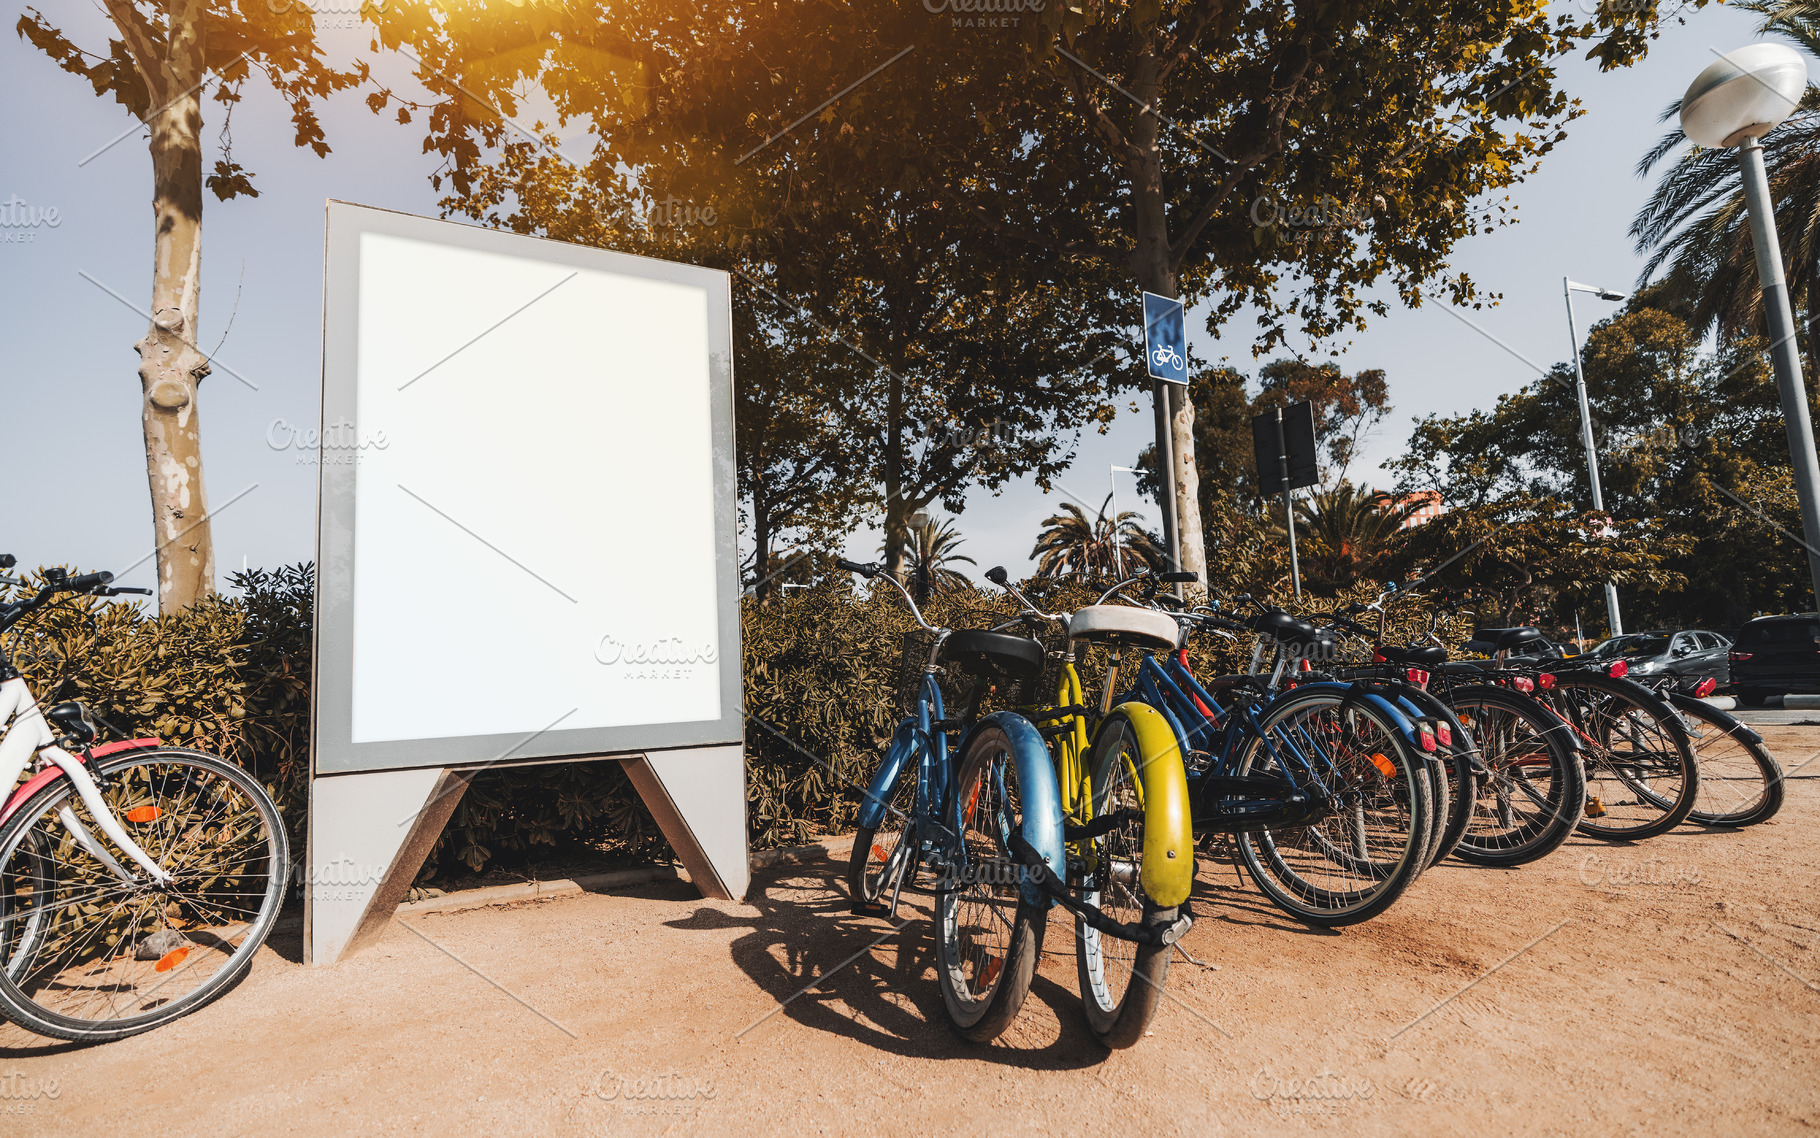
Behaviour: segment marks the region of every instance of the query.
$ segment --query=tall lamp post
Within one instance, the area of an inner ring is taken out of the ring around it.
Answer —
[[[1121,578],[1123,577],[1122,556],[1122,543],[1117,522],[1118,514],[1116,499],[1116,473],[1122,472],[1138,475],[1144,473],[1141,469],[1109,465],[1109,475],[1111,511],[1114,528],[1113,532],[1115,571]]]
[[[1591,293],[1604,300],[1617,301],[1626,299],[1625,294],[1595,286],[1581,284],[1564,277],[1563,281],[1576,378],[1576,390],[1582,430],[1582,439],[1587,461],[1592,507],[1595,512],[1603,512],[1602,490],[1591,418],[1573,306],[1573,292],[1578,291]],[[1608,581],[1604,586],[1611,636],[1623,635],[1619,603],[1615,585]]]
[[[1770,350],[1782,409],[1816,601],[1820,602],[1820,505],[1820,469],[1795,339],[1796,335],[1760,141],[1793,111],[1806,90],[1807,67],[1800,53],[1782,44],[1757,43],[1734,50],[1703,70],[1685,93],[1680,114],[1681,130],[1697,146],[1737,148],[1771,346]]]

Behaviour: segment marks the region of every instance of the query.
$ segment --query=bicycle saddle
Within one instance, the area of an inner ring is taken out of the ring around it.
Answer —
[[[63,733],[76,739],[79,743],[86,744],[92,742],[100,733],[98,725],[90,718],[87,710],[81,703],[72,701],[57,704],[45,711],[44,716],[46,720],[62,729]]]
[[[1312,623],[1298,619],[1285,611],[1273,610],[1259,614],[1247,621],[1253,630],[1285,644],[1300,645],[1311,645],[1324,639]]]
[[[1161,651],[1174,650],[1180,642],[1181,632],[1174,618],[1163,612],[1123,605],[1104,604],[1088,606],[1075,612],[1070,619],[1068,633],[1071,639],[1127,645]]]
[[[1463,645],[1466,650],[1491,655],[1501,651],[1511,651],[1543,639],[1540,630],[1533,627],[1514,628],[1476,628],[1472,638]]]
[[[1402,647],[1379,645],[1375,651],[1387,661],[1431,670],[1448,660],[1448,652],[1443,646],[1410,646]]]
[[[1041,672],[1045,657],[1043,646],[1038,641],[1012,634],[979,630],[961,630],[953,633],[944,643],[942,656],[971,672],[1017,679],[1033,678]]]

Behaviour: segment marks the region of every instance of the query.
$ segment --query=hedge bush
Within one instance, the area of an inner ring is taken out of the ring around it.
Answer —
[[[220,754],[256,774],[282,809],[295,848],[301,851],[308,784],[309,692],[313,570],[299,565],[232,575],[240,597],[214,596],[179,614],[152,616],[139,604],[67,597],[15,631],[7,647],[44,705],[77,698],[132,735],[152,735]],[[896,591],[882,585],[856,589],[845,574],[766,606],[747,598],[742,609],[744,689],[748,717],[748,814],[751,841],[758,849],[798,843],[851,828],[859,795],[896,723],[896,686],[902,647],[914,624]],[[463,798],[426,866],[425,876],[586,846],[640,859],[668,856],[659,830],[617,763],[580,763],[482,771]],[[1014,608],[1002,594],[962,589],[932,600],[925,609],[932,622],[954,628],[986,627],[1009,618]],[[1190,652],[1203,675],[1243,669],[1250,645],[1208,639]],[[1095,591],[1067,582],[1047,589],[1040,604],[1063,612],[1095,601]],[[1405,605],[1394,634],[1408,640],[1425,624]],[[1353,598],[1347,595],[1301,605],[1306,612],[1333,608]],[[1104,662],[1095,656],[1081,666],[1090,689]]]

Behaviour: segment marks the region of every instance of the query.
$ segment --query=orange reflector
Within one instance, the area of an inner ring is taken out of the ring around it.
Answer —
[[[989,987],[994,984],[1002,969],[1003,958],[992,956],[986,958],[981,973],[981,982],[984,986]]]
[[[186,945],[171,952],[162,957],[155,965],[155,971],[162,973],[170,970],[182,962],[190,952],[190,947]]]
[[[157,806],[147,805],[132,809],[124,815],[127,820],[134,823],[147,823],[157,820],[161,815],[161,811]]]
[[[880,845],[875,843],[871,847],[871,852],[873,857],[882,862],[888,860],[888,852]]]
[[[1387,778],[1396,776],[1396,767],[1383,753],[1374,753],[1369,756],[1372,764]]]

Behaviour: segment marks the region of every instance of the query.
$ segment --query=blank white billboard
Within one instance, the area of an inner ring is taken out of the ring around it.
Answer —
[[[326,772],[529,759],[737,742],[741,732],[728,278],[716,271],[334,203],[329,212],[318,609],[317,770]]]

